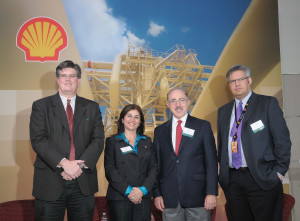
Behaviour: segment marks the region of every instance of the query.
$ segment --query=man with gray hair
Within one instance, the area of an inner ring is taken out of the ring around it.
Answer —
[[[282,212],[283,194],[282,179],[289,167],[291,142],[289,132],[281,109],[276,98],[262,95],[255,94],[251,89],[252,80],[249,67],[239,65],[235,65],[228,70],[226,77],[228,82],[228,86],[235,99],[222,107],[218,111],[218,160],[220,165],[219,182],[224,191],[226,198],[230,215],[229,220],[244,221],[278,221],[282,221]]]
[[[174,88],[167,94],[167,105],[173,115],[171,119],[156,128],[154,132],[154,145],[157,151],[158,168],[157,185],[153,189],[154,202],[157,209],[163,211],[163,221],[178,221],[193,220],[210,221],[210,210],[216,208],[216,197],[218,193],[217,156],[215,142],[210,123],[207,121],[196,118],[188,114],[188,109],[190,102],[186,92],[182,89],[178,88]]]

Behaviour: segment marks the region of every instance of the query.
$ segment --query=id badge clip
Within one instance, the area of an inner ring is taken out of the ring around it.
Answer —
[[[232,141],[231,144],[231,149],[232,153],[237,153],[237,141]]]

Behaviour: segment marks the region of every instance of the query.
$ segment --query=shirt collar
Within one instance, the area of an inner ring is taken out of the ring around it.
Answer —
[[[121,133],[116,135],[115,139],[118,140],[124,140],[125,142],[129,142],[128,141],[124,133],[124,132]],[[137,131],[137,138],[138,140],[142,139],[146,139],[147,138],[143,135],[140,135]]]
[[[250,91],[246,97],[242,100],[243,104],[243,108],[244,108],[248,100],[252,94],[252,90],[250,90]],[[240,101],[241,100],[239,100],[236,98],[235,97],[236,106],[238,106]]]
[[[178,120],[181,120],[182,121],[181,125],[185,125],[188,115],[188,113],[187,113],[180,119],[177,119],[177,118],[173,116],[172,121],[173,125],[175,123],[177,125]]]
[[[63,103],[66,104],[68,99],[68,98],[65,97],[59,93],[59,95]],[[75,95],[70,99],[71,101],[69,102],[74,103],[75,103],[76,97],[76,95]]]

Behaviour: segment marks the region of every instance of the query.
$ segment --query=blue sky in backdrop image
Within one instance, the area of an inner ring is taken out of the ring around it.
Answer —
[[[79,52],[82,60],[88,60],[106,62],[112,62],[117,54],[125,53],[128,46],[128,42],[137,47],[149,47],[154,50],[160,52],[166,52],[177,44],[183,45],[186,50],[190,49],[194,49],[201,64],[214,66],[226,44],[251,2],[250,0],[189,0],[185,1],[179,0],[63,0],[64,5]]]

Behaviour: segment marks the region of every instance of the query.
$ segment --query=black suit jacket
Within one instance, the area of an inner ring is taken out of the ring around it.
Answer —
[[[218,183],[217,158],[215,142],[211,127],[209,122],[188,115],[186,122],[185,127],[195,130],[194,137],[182,136],[178,156],[176,156],[172,143],[172,119],[161,125],[156,128],[154,134],[154,145],[157,151],[158,165],[158,173],[156,187],[154,190],[154,197],[162,196],[166,208],[176,208],[179,201],[182,207],[192,208],[193,207],[203,207],[206,195],[218,195]]]
[[[286,173],[289,167],[291,142],[288,129],[281,109],[276,98],[268,96],[258,95],[252,92],[250,99],[248,108],[243,119],[241,137],[246,162],[251,174],[258,185],[267,190],[273,188],[279,181],[277,174],[277,172],[283,175]],[[229,182],[229,170],[228,147],[228,136],[230,129],[230,121],[232,110],[234,106],[234,101],[233,101],[221,107],[218,111],[218,160],[220,164],[220,172],[219,177],[221,186],[225,191],[228,186]],[[250,125],[258,121],[261,120],[265,127],[264,129],[255,133],[252,130]]]
[[[117,139],[115,135],[106,139],[105,151],[104,160],[105,174],[109,184],[106,196],[108,200],[128,200],[124,196],[128,186],[137,187],[143,186],[147,189],[149,193],[147,196],[143,196],[143,198],[147,198],[151,197],[152,188],[156,178],[157,164],[156,156],[156,152],[151,141],[151,138],[141,139],[138,144],[138,150],[137,155],[133,152],[125,154],[122,153],[121,148],[129,146],[123,139]]]
[[[49,201],[53,201],[57,199],[62,192],[63,186],[63,180],[60,174],[63,169],[56,167],[63,158],[68,158],[71,144],[71,138],[66,114],[62,102],[58,93],[55,95],[51,96],[35,101],[32,106],[32,111],[30,119],[30,137],[33,149],[37,154],[34,166],[33,194],[36,198]],[[97,173],[96,164],[103,149],[104,145],[104,129],[100,111],[97,103],[78,96],[76,98],[73,127],[73,131],[75,154],[76,159],[84,160],[89,169],[83,169],[84,172],[78,178],[78,182],[81,190],[84,195],[89,195],[98,191]]]

